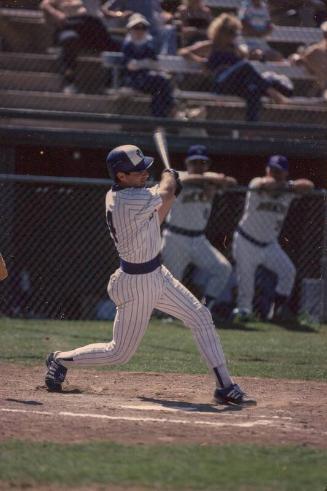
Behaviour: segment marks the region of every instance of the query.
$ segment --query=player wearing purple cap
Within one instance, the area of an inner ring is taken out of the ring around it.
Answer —
[[[236,181],[233,177],[225,176],[224,174],[208,171],[211,164],[207,149],[204,145],[192,145],[188,150],[185,161],[186,171],[179,172],[180,179],[183,184],[183,189],[174,204],[166,220],[166,225],[163,235],[162,255],[164,263],[176,278],[181,281],[186,268],[190,263],[196,267],[196,276],[199,280],[203,275],[205,285],[204,296],[205,302],[209,309],[213,308],[216,300],[224,289],[232,270],[230,263],[217,249],[213,247],[206,237],[205,230],[210,216],[214,195],[218,188],[235,185]]]
[[[236,264],[236,270],[238,285],[237,307],[234,311],[234,316],[240,320],[247,320],[252,317],[255,276],[257,268],[261,265],[276,273],[278,279],[275,291],[274,310],[274,318],[282,319],[286,303],[292,291],[296,272],[295,267],[287,255],[282,249],[278,242],[278,238],[292,200],[298,195],[310,190],[314,187],[313,183],[306,179],[288,180],[288,159],[282,155],[274,155],[269,158],[266,168],[266,176],[254,178],[249,185],[249,191],[246,196],[245,209],[234,235],[233,246],[233,254]]]
[[[113,338],[111,342],[92,344],[68,351],[57,351],[49,354],[46,360],[47,370],[45,381],[48,391],[61,392],[68,368],[76,366],[103,365],[113,365],[127,363],[136,351],[146,331],[152,312],[155,308],[179,319],[191,330],[198,349],[215,379],[217,387],[214,392],[214,401],[223,404],[256,404],[232,380],[228,371],[223,351],[209,310],[196,299],[161,263],[159,254],[161,242],[160,226],[166,216],[181,188],[177,172],[172,169],[166,169],[162,174],[159,185],[151,187],[145,187],[146,182],[149,177],[149,168],[153,163],[153,158],[144,156],[141,150],[133,145],[123,145],[112,150],[107,157],[108,170],[115,183],[106,196],[106,215],[110,233],[120,258],[120,267],[111,275],[108,287],[108,294],[116,305],[116,313],[113,329]]]

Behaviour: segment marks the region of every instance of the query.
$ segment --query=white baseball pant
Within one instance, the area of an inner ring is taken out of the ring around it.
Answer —
[[[296,271],[295,266],[276,240],[268,245],[263,247],[253,244],[237,232],[235,232],[233,242],[233,254],[236,264],[236,271],[238,286],[238,296],[237,305],[239,309],[245,309],[252,313],[255,282],[255,275],[257,267],[261,265],[276,273],[278,278],[276,288],[276,293],[287,297],[291,294],[295,279]]]
[[[202,235],[195,237],[190,237],[165,230],[163,235],[162,248],[162,257],[165,265],[173,275],[176,278],[181,281],[186,268],[191,263],[206,275],[206,285],[204,294],[213,298],[218,298],[224,289],[232,272],[232,268],[228,260],[215,248],[212,245],[206,237]]]
[[[134,275],[126,274],[120,268],[111,276],[108,286],[108,294],[117,306],[113,329],[113,338],[111,342],[91,344],[71,351],[59,352],[55,358],[66,367],[77,365],[123,364],[128,362],[136,351],[146,331],[153,309],[155,308],[182,321],[191,330],[197,346],[209,369],[217,368],[223,385],[227,386],[233,383],[228,372],[222,347],[209,310],[197,300],[195,296],[178,281],[172,275],[165,267],[161,266],[151,273]]]

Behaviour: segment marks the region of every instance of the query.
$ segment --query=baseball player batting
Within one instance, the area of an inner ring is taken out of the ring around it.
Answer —
[[[113,329],[113,337],[112,342],[93,344],[69,351],[57,351],[49,354],[46,360],[47,370],[45,382],[49,391],[61,391],[68,368],[75,366],[98,365],[107,364],[111,365],[127,363],[136,351],[144,335],[154,307],[180,320],[191,329],[198,349],[216,380],[217,387],[214,392],[214,401],[221,404],[256,404],[232,380],[227,368],[222,348],[209,310],[196,299],[160,262],[160,252],[161,240],[160,227],[180,190],[180,183],[177,172],[172,169],[164,169],[159,184],[149,188],[145,187],[149,174],[149,170],[154,158],[145,156],[138,147],[131,145],[124,145],[114,149],[108,154],[107,161],[108,170],[115,183],[106,196],[106,215],[110,233],[120,257],[120,266],[109,279],[108,294],[117,306]]]
[[[185,162],[187,171],[179,172],[180,179],[183,185],[183,189],[176,200],[167,217],[165,229],[163,233],[162,252],[163,261],[165,265],[180,282],[188,264],[193,264],[197,269],[197,274],[205,276],[205,283],[204,298],[206,306],[211,310],[214,306],[216,299],[224,289],[232,270],[230,263],[209,241],[204,234],[211,212],[213,199],[217,188],[236,184],[236,179],[214,172],[208,172],[211,163],[208,155],[207,148],[203,145],[193,145],[189,148]]]
[[[238,320],[247,320],[252,317],[255,276],[258,266],[262,265],[276,273],[278,278],[275,291],[274,310],[273,316],[281,321],[286,310],[285,306],[293,288],[296,271],[294,265],[278,243],[278,239],[291,202],[296,196],[313,188],[313,183],[306,179],[300,179],[293,181],[287,181],[288,175],[288,161],[286,157],[281,155],[272,155],[269,160],[266,167],[266,176],[254,178],[249,185],[250,190],[247,194],[244,212],[234,235],[233,244],[233,254],[236,264],[236,271],[238,283],[238,292],[237,307],[233,313]],[[286,190],[293,192],[282,192]]]

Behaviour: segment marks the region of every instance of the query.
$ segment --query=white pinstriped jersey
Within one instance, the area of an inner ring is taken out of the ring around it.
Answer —
[[[162,205],[162,200],[159,194],[159,186],[155,186],[151,188],[129,188],[118,190],[111,189],[106,196],[106,210],[107,222],[113,239],[120,257],[126,261],[133,263],[141,263],[149,261],[159,254],[161,245],[160,226],[159,216],[157,210]]]
[[[289,193],[282,193],[274,194],[270,192],[260,191],[258,192],[249,192],[247,193],[244,213],[239,224],[242,229],[253,238],[263,242],[271,242],[277,239],[280,233],[290,205],[295,196]],[[250,189],[258,188],[259,178],[254,178],[249,185]]]
[[[206,226],[211,212],[212,204],[212,200],[207,194],[204,186],[193,184],[185,184],[181,192],[175,201],[173,206],[166,220],[167,223],[187,230],[203,230]],[[188,171],[178,171],[181,178],[188,175]]]

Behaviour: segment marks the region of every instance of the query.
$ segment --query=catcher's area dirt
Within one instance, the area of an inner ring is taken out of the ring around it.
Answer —
[[[75,442],[95,440],[104,440],[122,443],[181,443],[222,444],[226,443],[291,444],[308,445],[323,448],[327,447],[327,383],[253,378],[238,378],[237,382],[250,394],[257,398],[257,407],[239,408],[212,405],[213,380],[210,376],[152,373],[105,372],[90,369],[70,370],[68,374],[69,383],[61,394],[47,392],[43,386],[44,370],[41,366],[28,368],[10,364],[0,364],[2,379],[0,390],[0,440],[15,438],[38,441]]]

